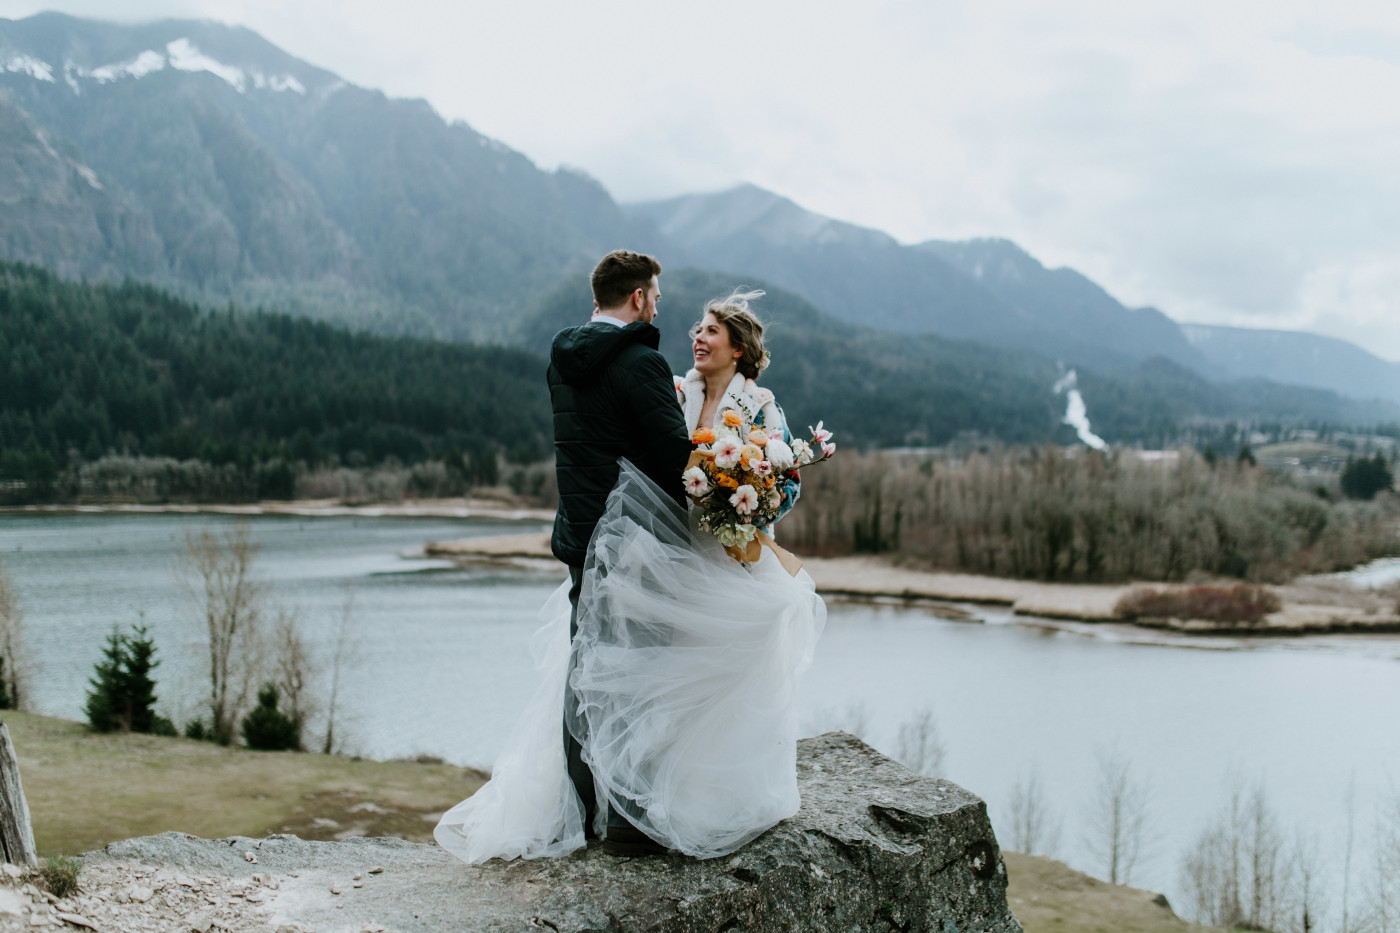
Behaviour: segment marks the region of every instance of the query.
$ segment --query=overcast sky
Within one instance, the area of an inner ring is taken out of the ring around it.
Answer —
[[[584,169],[625,201],[720,189],[744,180],[778,192],[815,211],[887,231],[903,241],[990,236],[1010,237],[1047,264],[1077,267],[1129,305],[1153,304],[1178,320],[1308,330],[1346,338],[1390,359],[1400,358],[1400,4],[1380,0],[1303,3],[1286,0],[1057,0],[909,0],[677,3],[546,0],[441,2],[402,0],[122,0],[120,18],[199,17],[246,25],[298,57],[395,96],[425,97],[448,119],[461,119],[550,168],[564,163]],[[113,0],[0,0],[0,17],[18,18],[46,9],[112,19]]]

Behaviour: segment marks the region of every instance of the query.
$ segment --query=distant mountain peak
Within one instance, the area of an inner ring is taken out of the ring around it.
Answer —
[[[881,244],[895,245],[894,239],[883,232],[827,217],[808,210],[786,197],[751,183],[746,182],[717,192],[685,195],[676,198],[626,205],[629,212],[653,220],[663,234],[696,241],[728,239],[739,229],[768,242],[788,245]]]
[[[0,20],[0,72],[28,76],[40,82],[64,83],[76,94],[82,94],[86,86],[137,80],[168,70],[213,75],[241,94],[258,91],[306,95],[309,85],[320,87],[336,81],[335,76],[295,59],[248,29],[208,21],[166,20],[140,24],[105,23],[57,14],[41,14],[18,21]]]

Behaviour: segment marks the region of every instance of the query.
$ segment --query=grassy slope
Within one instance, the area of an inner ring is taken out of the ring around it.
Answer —
[[[1112,885],[1072,869],[1052,859],[1012,852],[1003,852],[1010,882],[1008,896],[1011,908],[1027,933],[1208,933],[1217,929],[1187,922],[1176,916],[1170,909],[1155,901],[1157,894],[1129,887]]]
[[[15,745],[41,855],[89,851],[119,839],[174,830],[206,837],[292,832],[304,838],[330,839],[352,835],[396,835],[428,842],[438,814],[476,790],[485,778],[480,772],[442,764],[407,762],[378,762],[323,755],[256,752],[185,740],[135,735],[93,735],[80,723],[8,711],[3,716]],[[1006,852],[1011,907],[1028,933],[1185,933],[1210,929],[1181,921],[1144,891],[1106,884],[1049,859]]]
[[[475,791],[485,779],[481,772],[441,764],[379,762],[313,754],[255,752],[188,740],[138,735],[94,735],[80,723],[8,711],[4,715],[16,749],[40,855],[94,850],[114,840],[175,830],[206,837],[290,832],[309,839],[331,839],[346,835],[395,835],[426,842],[440,813]]]

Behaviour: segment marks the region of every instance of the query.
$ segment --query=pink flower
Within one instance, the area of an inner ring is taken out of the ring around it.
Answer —
[[[822,445],[832,437],[832,432],[824,429],[823,422],[819,421],[816,427],[810,429],[812,436],[812,443]]]
[[[712,488],[703,470],[698,467],[691,467],[684,472],[682,478],[686,491],[690,496],[698,498],[706,494]]]
[[[823,458],[830,458],[834,453],[836,449],[836,445],[832,442],[826,442],[822,443],[821,447],[823,455]]]
[[[753,470],[756,475],[760,477],[767,477],[774,471],[770,461],[764,460],[753,465]]]
[[[715,466],[721,469],[729,469],[739,464],[741,446],[736,438],[726,437],[720,439],[713,445]]]
[[[730,498],[730,503],[740,515],[748,515],[758,507],[758,495],[753,486],[746,484],[739,487]]]

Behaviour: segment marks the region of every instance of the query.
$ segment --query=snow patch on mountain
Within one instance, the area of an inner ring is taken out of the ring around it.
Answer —
[[[71,61],[65,62],[63,73],[64,80],[77,95],[82,89],[78,79],[87,79],[106,84],[126,79],[138,79],[163,70],[167,67],[183,72],[210,72],[243,94],[250,88],[307,95],[307,88],[299,79],[290,74],[272,75],[227,64],[205,54],[187,38],[182,37],[167,43],[164,52],[148,49],[127,60],[88,69]],[[0,61],[0,71],[26,73],[40,80],[54,81],[52,66],[30,56],[18,55]]]
[[[227,65],[202,53],[188,38],[179,38],[168,43],[166,47],[171,67],[177,70],[191,72],[206,71],[222,79],[241,93],[246,92],[246,79],[243,70],[235,66]]]
[[[55,81],[52,66],[30,55],[15,55],[4,61],[3,67],[0,69],[7,72],[28,74],[35,79],[52,83]]]
[[[92,70],[88,75],[101,83],[109,83],[124,77],[138,78],[163,69],[166,65],[166,58],[159,53],[152,50],[146,50],[132,60],[119,64],[106,65]]]

